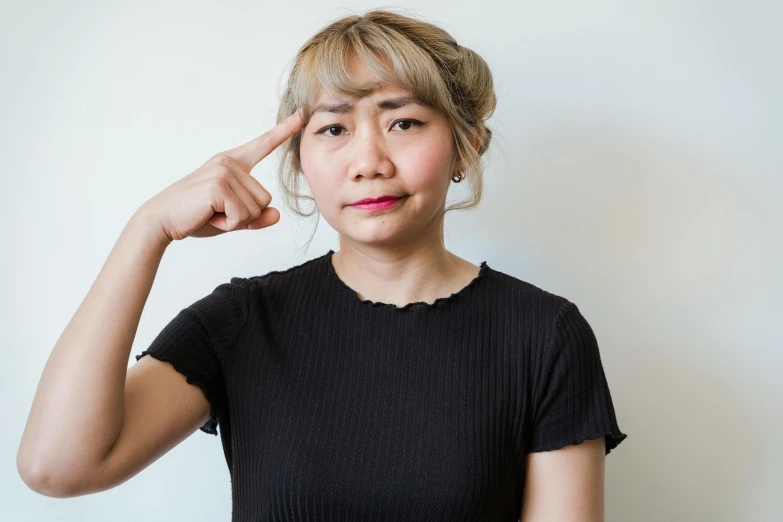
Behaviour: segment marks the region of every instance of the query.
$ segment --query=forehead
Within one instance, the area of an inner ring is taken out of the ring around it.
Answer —
[[[406,107],[433,108],[412,90],[394,78],[384,81],[375,76],[360,62],[354,61],[350,81],[330,83],[328,86],[317,80],[312,87],[309,106],[309,116],[352,114],[356,109],[357,105],[366,107],[370,111],[379,113]]]
[[[312,110],[313,115],[318,113],[337,114],[345,114],[352,113],[357,103],[364,99],[368,100],[372,108],[379,112],[398,109],[407,106],[415,106],[426,107],[425,103],[406,89],[392,89],[380,90],[380,89],[364,97],[350,96],[343,94],[328,94],[319,98]]]
[[[310,98],[313,105],[324,102],[347,101],[357,102],[364,99],[372,99],[405,96],[413,96],[412,91],[403,85],[389,84],[385,84],[375,80],[370,80],[358,83],[353,86],[358,91],[363,91],[365,95],[355,95],[329,88],[319,84],[313,88],[313,94]]]
[[[371,69],[356,52],[349,52],[346,56],[327,66],[328,61],[320,62],[309,88],[309,95],[304,103],[306,112],[314,116],[319,113],[343,114],[353,112],[358,104],[376,112],[380,112],[406,106],[430,107],[417,94],[417,90],[409,88],[393,68],[391,59],[381,53],[373,53]],[[382,73],[378,76],[375,70],[380,65]]]

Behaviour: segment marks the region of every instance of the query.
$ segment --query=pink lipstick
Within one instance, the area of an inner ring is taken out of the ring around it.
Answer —
[[[405,198],[406,197],[402,197],[384,196],[384,197],[373,199],[365,199],[350,205],[353,208],[369,211],[375,211],[387,209],[392,207]]]

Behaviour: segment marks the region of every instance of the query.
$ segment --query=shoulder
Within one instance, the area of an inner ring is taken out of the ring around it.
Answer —
[[[571,300],[563,296],[517,277],[504,272],[492,269],[487,273],[490,278],[489,297],[496,305],[491,308],[502,315],[504,323],[512,321],[520,336],[528,342],[538,345],[541,350],[556,350],[564,343],[570,343],[576,346],[585,346],[593,348],[597,341],[592,327],[578,306]]]
[[[489,286],[494,297],[506,305],[520,311],[522,315],[531,319],[553,325],[562,309],[573,304],[569,299],[523,279],[496,269],[490,268],[486,274],[491,283]]]
[[[572,301],[563,296],[502,272],[494,271],[495,287],[500,288],[506,304],[512,306],[521,338],[526,339],[532,357],[542,362],[558,368],[572,367],[578,369],[580,364],[600,364],[600,351],[597,338],[592,326],[579,307]]]
[[[300,263],[285,269],[273,270],[263,274],[244,277],[233,277],[230,283],[240,285],[247,288],[251,291],[265,290],[267,291],[294,286],[301,286],[304,280],[310,279],[312,283],[323,278],[325,266],[325,256],[320,256]]]
[[[310,291],[322,285],[326,275],[325,256],[320,256],[297,264],[288,268],[273,270],[259,275],[241,276],[235,276],[214,290],[234,295],[237,301],[243,301],[247,304],[258,303],[262,301],[274,303],[301,290],[306,290]]]
[[[270,271],[262,275],[251,276],[245,279],[251,284],[263,286],[276,285],[282,285],[300,281],[304,277],[312,276],[320,274],[324,271],[326,256],[320,256],[297,264],[288,268]]]
[[[202,312],[211,311],[219,311],[224,315],[240,316],[246,313],[250,304],[260,296],[268,296],[292,286],[301,286],[301,281],[303,277],[311,276],[319,258],[315,258],[286,269],[273,270],[261,275],[239,276],[233,276],[227,281],[220,282],[207,294],[188,307]]]

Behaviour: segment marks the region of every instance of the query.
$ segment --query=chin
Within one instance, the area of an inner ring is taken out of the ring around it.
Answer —
[[[406,242],[408,234],[401,229],[394,228],[375,225],[370,225],[364,227],[359,227],[349,230],[337,230],[340,234],[354,242],[369,245],[382,246],[386,247],[393,246]],[[361,228],[361,230],[356,229]]]

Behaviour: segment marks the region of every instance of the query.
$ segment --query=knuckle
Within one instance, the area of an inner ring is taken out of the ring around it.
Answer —
[[[212,167],[220,166],[231,167],[234,163],[232,158],[225,152],[221,152],[211,157],[206,163]]]
[[[222,181],[226,181],[231,174],[231,170],[227,165],[218,164],[213,168],[214,172],[217,179]]]
[[[216,165],[223,166],[229,168],[234,166],[235,164],[234,160],[230,156],[225,153],[221,153],[216,156],[215,161]]]

